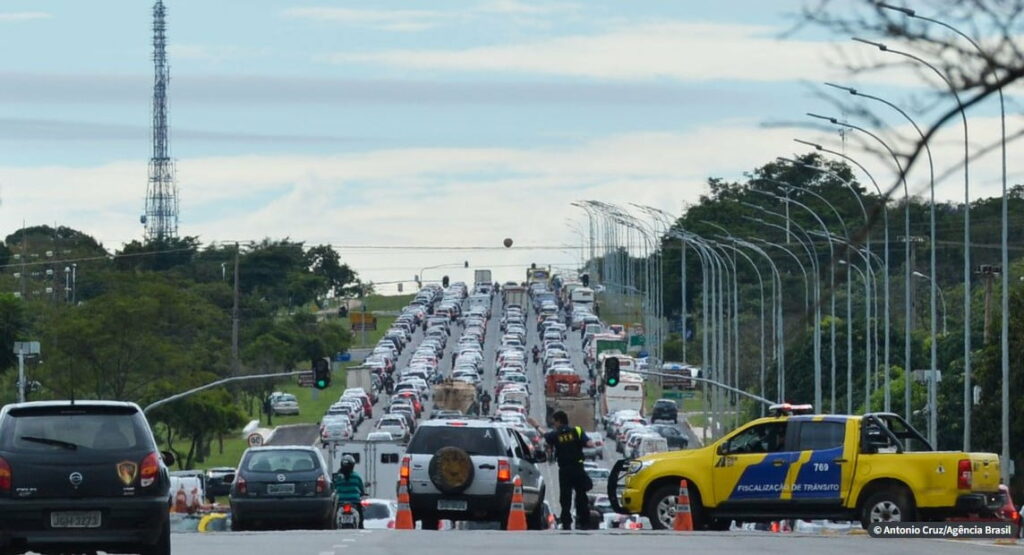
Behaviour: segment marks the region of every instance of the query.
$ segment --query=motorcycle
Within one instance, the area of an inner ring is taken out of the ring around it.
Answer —
[[[338,509],[337,518],[337,529],[358,529],[360,526],[360,513],[355,507],[353,503],[346,502]]]

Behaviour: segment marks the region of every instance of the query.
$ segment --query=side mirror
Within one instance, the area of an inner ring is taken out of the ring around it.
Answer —
[[[720,455],[724,455],[728,453],[727,445],[728,447],[728,442],[724,442],[726,443],[719,444],[719,445],[716,450],[716,454]]]
[[[169,467],[173,466],[176,461],[175,455],[169,451],[162,451],[161,453],[162,459],[165,465],[165,466]]]

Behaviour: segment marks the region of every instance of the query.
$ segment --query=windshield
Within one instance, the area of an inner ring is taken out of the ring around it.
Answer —
[[[262,451],[250,452],[242,466],[245,470],[255,472],[292,472],[311,471],[319,467],[317,457],[309,451],[295,450],[268,450]]]
[[[120,452],[153,449],[143,417],[138,413],[91,414],[83,411],[66,414],[10,414],[3,430],[2,448],[21,451],[50,453],[54,455],[89,452]]]

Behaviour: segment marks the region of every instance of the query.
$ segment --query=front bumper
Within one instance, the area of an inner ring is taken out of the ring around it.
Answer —
[[[317,524],[333,518],[336,511],[336,499],[332,496],[326,497],[292,498],[232,498],[230,502],[233,518],[237,521],[254,522],[281,522]]]
[[[169,519],[169,501],[166,496],[138,498],[49,499],[29,500],[0,500],[0,547],[30,547],[35,549],[68,546],[97,549],[130,545],[153,544],[158,540]],[[101,514],[101,527],[92,529],[73,529],[51,528],[50,523],[50,513],[54,511],[77,511],[82,510],[99,510]]]

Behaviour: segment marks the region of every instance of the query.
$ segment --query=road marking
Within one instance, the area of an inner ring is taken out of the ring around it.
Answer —
[[[322,551],[318,553],[320,554],[318,555],[335,555],[335,552],[333,551]]]

